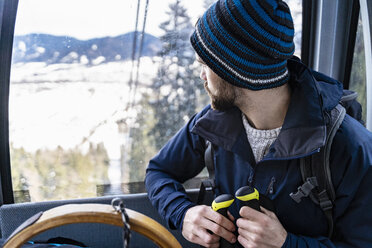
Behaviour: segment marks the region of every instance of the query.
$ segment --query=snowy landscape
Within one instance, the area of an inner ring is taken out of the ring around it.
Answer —
[[[125,141],[125,134],[119,132],[117,121],[125,119],[130,115],[135,118],[136,113],[129,111],[124,111],[130,98],[128,82],[132,63],[128,61],[124,62],[113,62],[90,66],[82,64],[54,64],[48,65],[42,62],[23,63],[13,64],[11,76],[12,83],[10,93],[10,142],[14,148],[23,148],[29,152],[34,152],[40,149],[54,149],[60,147],[67,149],[78,147],[84,152],[88,149],[90,143],[103,143],[111,160],[116,161],[120,159],[120,147]],[[150,84],[157,71],[157,63],[150,58],[145,57],[141,59],[141,69],[140,78],[142,85],[138,87],[138,92],[145,90],[144,85]],[[119,171],[109,171],[111,183],[119,183],[121,179]],[[137,93],[137,102],[139,97]]]
[[[90,141],[99,142],[109,139],[107,146],[115,140],[115,133],[117,129],[116,121],[124,117],[123,111],[129,99],[129,88],[128,84],[131,66],[131,62],[112,62],[90,67],[80,64],[57,64],[47,65],[41,62],[35,63],[17,64],[13,65],[11,75],[12,82],[10,96],[10,131],[11,143],[16,147],[23,147],[29,151],[35,151],[40,148],[54,148],[58,146],[65,148],[70,148],[82,143],[84,137],[88,137],[93,128],[98,126],[93,135],[89,136]],[[142,58],[143,71],[140,78],[141,82],[150,84],[152,79],[156,73],[157,65],[149,58]],[[103,121],[105,123],[99,126]]]

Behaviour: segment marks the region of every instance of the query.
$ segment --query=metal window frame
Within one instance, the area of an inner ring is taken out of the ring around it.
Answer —
[[[0,205],[14,203],[13,189],[12,185],[10,164],[9,143],[9,117],[8,113],[9,99],[9,87],[10,75],[11,59],[15,22],[18,4],[18,0],[0,0],[0,65],[0,104],[1,108],[0,115],[0,189]]]
[[[302,33],[301,44],[302,42],[301,49],[301,59],[304,64],[310,67],[311,67],[312,56],[314,49],[314,42],[312,42],[314,36],[313,34],[315,33],[314,29],[316,25],[316,21],[314,17],[316,16],[315,13],[317,1],[311,0],[303,0],[302,3],[302,10],[303,8],[302,17]]]
[[[345,88],[349,88],[349,83],[351,70],[352,58],[354,50],[359,13],[360,6],[358,0],[351,0],[347,1],[341,0],[303,0],[303,33],[303,43],[304,51],[302,55],[303,62],[313,69],[323,73],[343,82]]]
[[[368,130],[372,131],[372,0],[360,0],[362,24],[363,26],[363,32],[365,52],[366,74],[366,100],[367,104],[366,115],[366,126]]]

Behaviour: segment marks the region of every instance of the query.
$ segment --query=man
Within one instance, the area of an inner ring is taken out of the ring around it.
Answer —
[[[338,103],[342,95],[342,84],[323,75],[321,82],[314,79],[313,72],[292,56],[294,51],[293,36],[293,23],[288,6],[280,0],[219,0],[207,10],[199,21],[191,38],[191,42],[202,68],[200,76],[211,99],[211,104],[191,119],[161,150],[149,163],[145,181],[150,200],[172,228],[181,229],[184,237],[190,241],[206,247],[219,247],[219,241],[221,237],[239,246],[252,247],[372,247],[372,195],[369,184],[372,180],[372,135],[358,121],[347,115],[338,130],[334,139],[330,156],[330,166],[336,197],[333,211],[334,231],[332,238],[328,238],[328,221],[321,209],[307,197],[297,204],[290,196],[302,182],[300,167],[300,158],[311,156],[325,145],[325,129],[330,112]],[[241,186],[250,185],[271,199],[276,207],[275,213],[261,207],[261,212],[242,206],[237,200],[229,209],[231,216],[226,218],[204,205],[196,206],[186,195],[182,183],[198,174],[204,167],[205,140],[213,143],[216,186],[216,195],[227,193],[233,195]]]

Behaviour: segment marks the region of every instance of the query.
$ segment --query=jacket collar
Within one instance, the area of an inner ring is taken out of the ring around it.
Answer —
[[[307,156],[317,151],[325,144],[326,134],[326,122],[324,116],[323,97],[321,96],[318,84],[315,80],[311,71],[299,61],[292,59],[288,61],[288,67],[291,75],[290,82],[292,89],[291,101],[280,133],[277,139],[271,147],[264,159],[292,159]],[[250,156],[249,154],[250,148],[242,121],[241,112],[237,107],[224,111],[218,111],[210,109],[204,116],[199,119],[191,131],[210,141],[215,145],[223,147],[224,149],[238,154],[249,161]],[[342,96],[338,93],[335,97],[336,101],[338,96]]]

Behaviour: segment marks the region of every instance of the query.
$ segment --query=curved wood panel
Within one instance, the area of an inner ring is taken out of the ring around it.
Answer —
[[[113,209],[112,205],[100,204],[69,204],[53,208],[44,212],[42,216],[32,225],[24,229],[18,233],[5,244],[2,248],[17,248],[34,236],[42,232],[52,228],[64,225],[78,223],[100,223],[113,225],[121,227],[123,226],[121,215]],[[181,248],[181,246],[174,236],[164,227],[154,220],[134,210],[126,209],[129,219],[130,229],[148,238],[160,247],[169,248]]]

